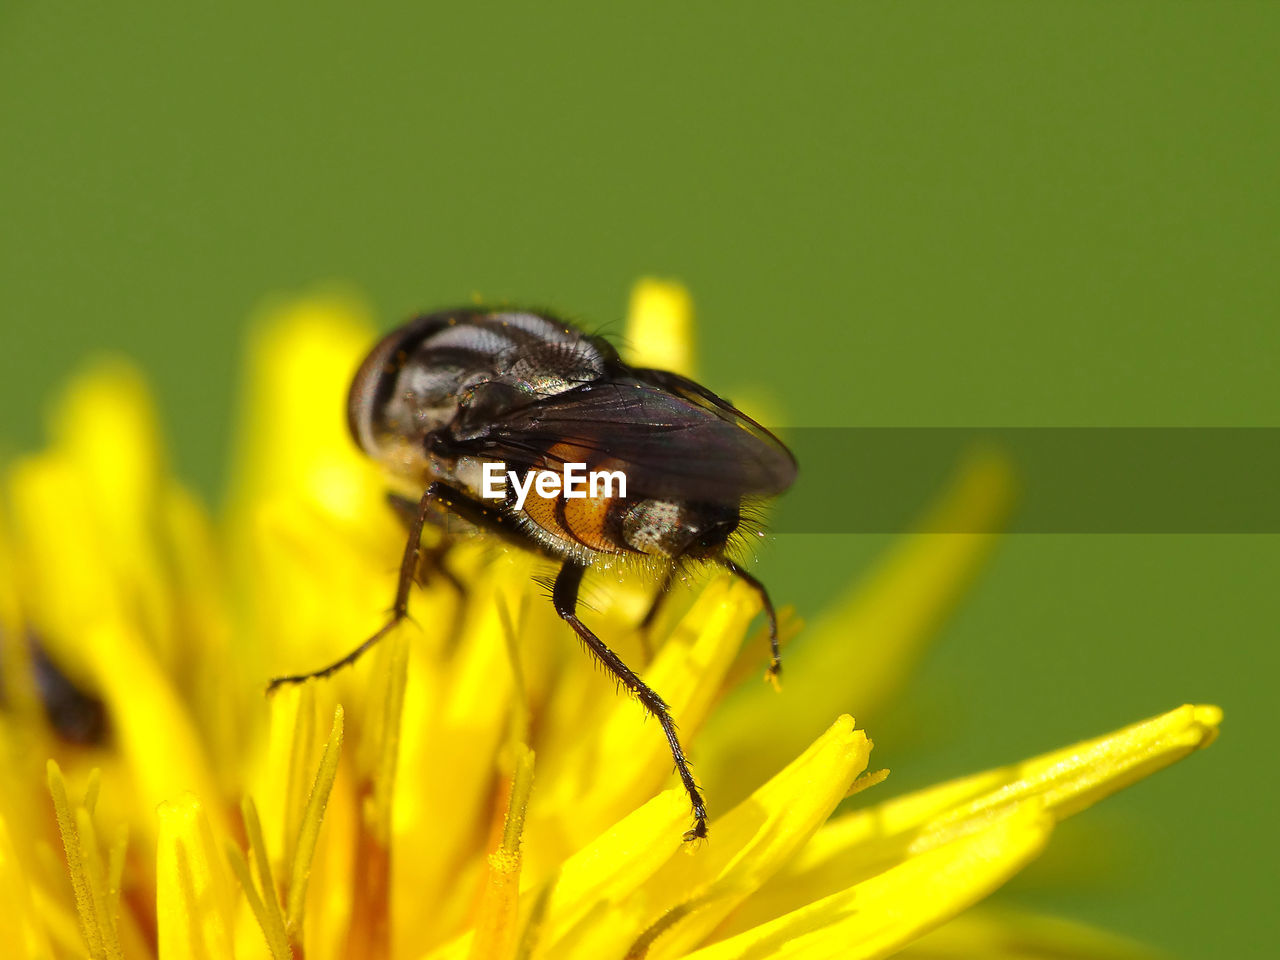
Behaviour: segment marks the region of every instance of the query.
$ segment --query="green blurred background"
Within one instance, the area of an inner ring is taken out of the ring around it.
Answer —
[[[422,308],[483,296],[549,304],[600,323],[616,321],[638,274],[680,277],[698,300],[704,379],[716,389],[768,392],[794,425],[1280,425],[1277,188],[1280,9],[1275,3],[1004,3],[727,5],[558,3],[513,9],[408,4],[382,10],[230,3],[179,14],[173,4],[68,6],[10,1],[0,11],[0,290],[5,300],[0,378],[4,454],[39,442],[43,404],[85,358],[106,348],[136,356],[155,384],[180,472],[213,499],[223,481],[247,318],[268,298],[337,285],[367,297],[385,327]],[[1133,935],[1189,958],[1268,956],[1278,850],[1273,742],[1280,544],[1275,536],[1019,536],[1005,540],[894,718],[873,733],[896,790],[1042,751],[1196,699],[1223,704],[1228,716],[1220,743],[1063,828],[1056,849],[1006,896]],[[775,540],[758,567],[777,598],[812,616],[886,546],[883,537],[789,536]]]

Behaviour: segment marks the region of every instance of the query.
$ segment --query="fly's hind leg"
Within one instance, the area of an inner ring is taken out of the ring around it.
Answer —
[[[399,572],[396,593],[390,617],[383,627],[342,658],[318,670],[306,673],[275,678],[268,685],[267,692],[271,693],[282,686],[326,677],[344,667],[352,664],[387,635],[406,618],[410,590],[416,575],[421,554],[421,534],[429,512],[446,488],[442,484],[432,483],[427,488],[418,502],[409,525],[408,535]]]
[[[677,571],[677,565],[673,564],[665,570],[657,591],[645,614],[639,623],[637,628],[643,653],[647,662],[651,662],[654,656],[654,650],[652,636],[654,625],[665,604],[674,582]]]
[[[773,604],[763,583],[730,559],[725,557],[720,559],[720,564],[731,573],[741,579],[759,595],[769,626],[769,639],[771,658],[765,677],[776,689],[779,685],[779,679],[781,671],[781,661],[778,631],[778,620]]]
[[[651,630],[664,605],[673,585],[677,572],[677,567],[674,563],[664,571],[662,579],[651,603],[639,624],[639,629],[646,634]]]
[[[704,800],[692,774],[667,704],[632,671],[612,650],[581,622],[576,613],[579,591],[585,568],[577,563],[568,560],[562,566],[554,583],[552,597],[556,611],[574,630],[586,646],[660,724],[668,742],[678,774],[691,802],[694,821],[693,826],[683,837],[690,841],[707,836],[707,813]]]

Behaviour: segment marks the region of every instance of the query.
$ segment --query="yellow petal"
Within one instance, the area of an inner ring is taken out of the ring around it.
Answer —
[[[486,822],[492,801],[498,749],[505,739],[512,700],[512,677],[491,581],[484,579],[471,585],[475,605],[451,660],[444,662],[419,656],[408,676],[399,769],[406,775],[396,779],[395,820],[397,851],[394,916],[414,915],[416,903],[430,902],[437,906],[413,928],[402,928],[415,937],[410,943],[432,942],[457,929],[458,920],[471,906],[475,887],[459,880],[457,864],[467,860],[467,852]],[[449,789],[441,789],[440,778],[445,770]]]
[[[172,593],[167,582],[166,559],[160,555],[155,534],[159,505],[167,483],[161,442],[151,399],[140,375],[127,364],[116,362],[98,366],[74,380],[56,410],[54,420],[55,449],[65,460],[78,485],[74,498],[49,509],[72,514],[66,521],[79,527],[79,537],[61,544],[57,563],[51,572],[65,602],[65,585],[60,581],[68,565],[67,542],[83,555],[69,561],[101,568],[115,603],[128,602],[130,614],[166,664],[172,661]],[[37,523],[51,523],[49,511],[33,516]]]
[[[546,913],[542,947],[546,955],[558,958],[589,958],[620,955],[644,936],[653,940],[648,957],[676,957],[711,930],[728,912],[791,857],[829,815],[868,760],[870,743],[849,717],[842,717],[797,759],[727,815],[711,819],[710,837],[702,847],[677,851],[632,891],[608,905],[596,899],[596,910],[607,910],[607,917],[587,915],[567,929],[555,893]]]
[[[664,370],[692,377],[696,369],[692,300],[684,287],[677,283],[650,278],[637,282],[632,291],[623,344],[627,362],[636,367]]]
[[[913,853],[948,841],[1030,799],[1043,803],[1046,815],[1061,819],[1212,742],[1221,716],[1219,708],[1186,706],[1108,735],[1012,765],[935,786],[833,819],[733,920],[735,930],[810,902],[883,870]]]
[[[218,960],[232,956],[233,904],[232,886],[224,871],[220,853],[200,802],[190,794],[162,805],[158,809],[159,839],[157,850],[157,908],[159,960]]]
[[[244,648],[252,644],[232,621],[222,557],[213,524],[202,503],[193,494],[176,484],[168,484],[162,493],[157,512],[158,533],[168,561],[167,573],[174,592],[174,623],[170,640],[165,644],[171,659],[165,663],[205,737],[212,765],[226,794],[233,795],[245,786],[240,770],[245,743],[259,730],[252,725],[260,717],[261,693],[257,676],[248,672]]]
[[[1042,849],[1054,824],[1037,799],[1019,804],[974,833],[962,835],[845,890],[718,943],[687,955],[686,960],[855,960],[885,957],[996,889]]]
[[[92,672],[95,687],[106,701],[122,755],[128,764],[142,810],[149,810],[188,791],[200,796],[215,798],[220,795],[208,765],[208,756],[181,698],[149,649],[132,630],[116,624],[106,623],[82,633],[83,657]],[[220,809],[213,812],[221,827],[223,819]]]
[[[689,815],[689,801],[683,789],[678,787],[661,793],[623,819],[565,861],[553,878],[553,887],[543,921],[542,940],[555,941],[600,905],[625,902],[640,885],[680,850]]]
[[[952,824],[964,818],[990,814],[1027,796],[1043,796],[1048,810],[1060,820],[1208,745],[1215,740],[1223,716],[1220,708],[1209,705],[1187,705],[1107,735],[985,774],[983,780],[1002,782],[1001,786],[952,807],[930,822],[930,831],[946,830]],[[932,806],[931,798],[949,791],[945,785],[904,800],[902,809],[910,816]]]
[[[686,793],[678,787],[659,794],[621,820],[563,862],[541,886],[551,891],[544,907],[535,956],[560,956],[546,951],[546,943],[560,940],[576,927],[590,927],[593,919],[600,919],[611,905],[629,902],[637,890],[671,858],[685,855],[681,837],[688,824],[689,805]],[[450,960],[468,955],[470,934],[431,954],[432,960]]]
[[[221,683],[190,683],[201,671],[191,653],[207,653],[208,641],[225,629],[207,525],[198,503],[166,476],[152,405],[140,378],[127,366],[116,364],[99,366],[74,380],[56,411],[54,428],[57,441],[49,451],[20,461],[12,472],[10,489],[16,523],[15,536],[22,561],[20,587],[24,611],[61,668],[80,684],[88,679],[82,648],[86,629],[105,621],[128,623],[180,686],[187,682],[216,704]]]
[[[245,548],[254,561],[241,572],[251,574],[250,608],[240,656],[254,664],[256,684],[265,684],[269,677],[320,667],[341,657],[385,623],[387,606],[395,589],[394,566],[404,546],[404,532],[395,532],[391,513],[382,504],[367,518],[359,535],[328,514],[299,501],[273,500],[254,509],[255,520],[245,532]],[[368,661],[335,676],[333,685],[346,685],[368,668]],[[417,596],[412,610],[415,618],[425,613]],[[255,639],[269,636],[271,643],[253,645]]]
[[[9,490],[15,524],[15,570],[24,615],[60,667],[79,686],[87,685],[91,677],[80,656],[85,626],[107,619],[126,618],[122,593],[109,565],[97,560],[110,554],[109,543],[103,536],[89,502],[84,480],[64,457],[48,454],[19,461],[10,474]]]
[[[251,500],[284,496],[300,498],[338,516],[356,520],[379,494],[376,471],[357,451],[346,432],[346,392],[361,359],[373,343],[373,333],[366,309],[349,298],[317,296],[266,309],[258,320],[250,346],[250,367],[240,434],[246,444],[238,459],[234,502],[245,508]]]
[[[236,459],[228,536],[235,584],[247,610],[244,648],[239,654],[262,683],[271,675],[299,672],[315,659],[317,667],[342,655],[379,626],[395,584],[391,570],[404,542],[384,501],[385,485],[377,467],[359,452],[345,430],[346,393],[351,378],[374,337],[365,309],[344,298],[318,296],[265,310],[254,331],[242,419],[243,445]]]
[[[54,954],[43,924],[38,917],[28,877],[20,862],[5,818],[0,814],[0,902],[4,905],[0,912],[0,943],[6,944],[9,949],[16,949],[23,957],[48,957]]]
[[[687,828],[689,809],[687,796],[680,787],[661,793],[620,821],[566,860],[551,876],[530,883],[523,894],[525,898],[543,901],[533,956],[548,956],[541,946],[545,940],[558,938],[579,922],[589,922],[589,914],[613,903],[625,901],[634,890],[680,849],[682,832]],[[430,960],[458,960],[469,956],[473,933],[469,932],[430,954]]]
[[[713,796],[736,798],[776,769],[835,714],[850,710],[874,728],[873,718],[895,695],[922,651],[984,561],[994,542],[995,532],[976,533],[918,533],[897,542],[878,568],[786,652],[781,696],[761,684],[751,684],[727,700],[711,719],[699,742],[708,760],[704,782]],[[966,461],[954,481],[922,523],[922,529],[996,530],[1013,497],[1010,464],[995,454],[979,454]]]

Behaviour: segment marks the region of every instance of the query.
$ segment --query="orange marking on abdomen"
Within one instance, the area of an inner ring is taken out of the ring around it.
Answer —
[[[612,553],[624,552],[619,545],[608,537],[607,526],[610,509],[618,498],[612,497],[588,498],[571,498],[565,500],[564,512],[565,524],[573,536],[580,542],[597,551]]]
[[[559,498],[545,498],[538,495],[536,487],[531,486],[523,507],[524,513],[535,523],[552,536],[569,543],[573,543],[573,537],[559,521]]]
[[[609,513],[619,498],[612,496],[591,497],[588,483],[585,497],[566,498],[562,494],[554,498],[539,497],[535,487],[531,487],[524,505],[524,511],[531,520],[553,537],[595,551],[614,554],[629,553],[627,546],[608,536]],[[549,448],[540,465],[540,469],[562,474],[564,464],[570,462],[586,464],[587,470],[616,469],[619,465],[613,459],[592,463],[592,456],[599,456],[599,452],[568,442],[559,442]]]

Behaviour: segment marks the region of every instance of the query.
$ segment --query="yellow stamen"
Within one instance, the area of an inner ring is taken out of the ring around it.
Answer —
[[[91,808],[96,802],[100,778],[96,769],[91,773],[84,801],[72,807],[64,778],[57,763],[50,759],[47,764],[47,779],[75,896],[83,935],[91,957],[95,960],[119,960],[122,956],[114,911],[115,897],[111,895],[112,874],[103,863],[91,817]],[[112,860],[118,857],[113,848]]]
[[[399,751],[408,662],[407,639],[401,631],[380,643],[367,706],[370,725],[362,731],[358,759],[357,799],[359,803],[359,824],[354,871],[362,880],[354,889],[346,955],[354,960],[367,957],[376,960],[389,956],[392,918],[391,875],[392,802]]]
[[[257,877],[256,882],[250,871],[250,865],[237,846],[228,843],[229,859],[262,930],[274,960],[288,960],[291,956],[285,919],[272,873],[258,811],[251,798],[246,796],[241,805],[242,816],[249,845],[249,854]]]
[[[293,734],[290,743],[284,803],[283,832],[283,863],[292,864],[296,858],[296,847],[301,834],[308,796],[313,778],[312,767],[315,748],[315,684],[306,683],[298,687],[294,702]],[[273,713],[284,708],[285,694],[277,693],[272,700]]]
[[[101,934],[104,956],[115,960],[122,957],[118,934],[116,918],[112,909],[113,898],[110,893],[110,882],[107,868],[102,858],[90,812],[83,804],[75,811],[76,827],[80,849],[80,858],[84,868],[97,928]]]
[[[487,878],[475,924],[475,933],[469,956],[470,960],[508,960],[514,956],[517,944],[518,926],[519,881],[521,866],[521,842],[526,812],[532,787],[534,755],[526,746],[520,745],[517,749],[501,839],[497,849],[489,854]]]
[[[401,729],[408,663],[408,641],[403,632],[398,632],[380,643],[376,654],[377,660],[367,702],[375,707],[369,718],[370,725],[362,730],[358,764],[367,795],[362,811],[364,826],[383,847],[390,843],[392,800],[401,736]]]
[[[332,728],[307,803],[289,876],[287,906],[287,929],[294,940],[299,941],[305,906],[307,885],[323,816],[336,775],[343,736],[343,710],[339,705],[335,710]]]

